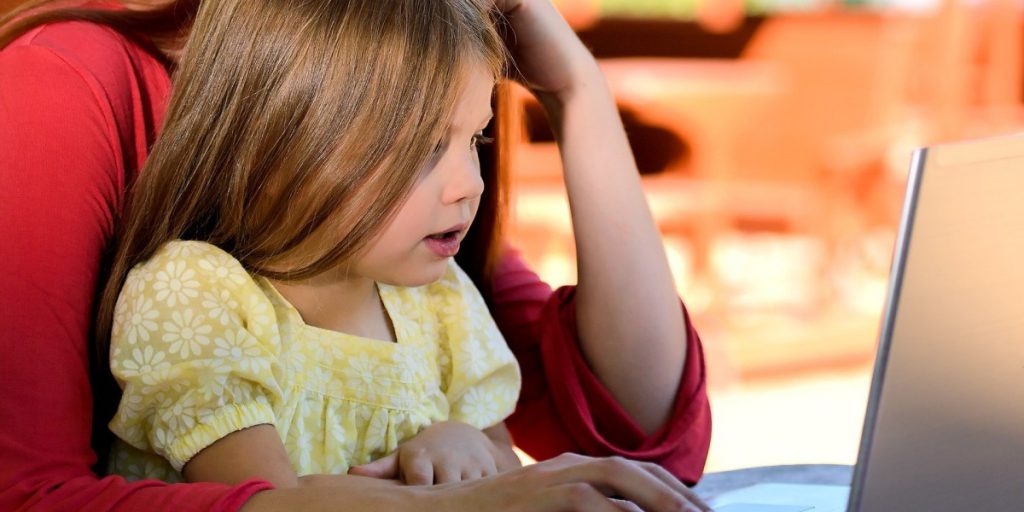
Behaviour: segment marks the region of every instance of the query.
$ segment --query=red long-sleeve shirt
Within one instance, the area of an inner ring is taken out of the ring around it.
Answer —
[[[102,257],[125,197],[125,184],[138,172],[158,131],[170,93],[170,77],[160,62],[142,48],[111,29],[80,22],[66,22],[33,29],[0,52],[0,391],[0,510],[237,510],[253,493],[271,486],[257,480],[234,486],[206,483],[171,485],[153,481],[129,483],[116,476],[101,478],[89,471],[96,458],[90,446],[92,404],[88,357],[94,303]],[[697,333],[688,326],[688,357],[672,419],[655,435],[645,436],[584,363],[575,332],[573,288],[553,291],[528,269],[515,251],[508,251],[499,265],[495,279],[494,316],[521,364],[525,386],[515,414],[507,421],[517,443],[536,458],[546,458],[568,450],[593,455],[617,455],[658,462],[687,482],[700,477],[710,441],[710,416],[704,385],[703,357]]]

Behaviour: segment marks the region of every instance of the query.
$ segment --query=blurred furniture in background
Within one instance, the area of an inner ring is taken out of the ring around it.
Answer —
[[[788,374],[795,371],[866,364],[872,356],[911,149],[927,143],[1018,130],[1021,124],[1022,17],[1013,0],[987,0],[969,5],[964,1],[940,0],[934,7],[917,10],[820,5],[816,8],[748,17],[731,32],[711,32],[692,20],[582,17],[577,31],[597,56],[614,92],[682,295],[700,323],[718,377]],[[575,281],[572,240],[557,149],[538,105],[524,90],[518,96],[523,128],[512,161],[515,203],[514,240],[544,277],[555,283]]]

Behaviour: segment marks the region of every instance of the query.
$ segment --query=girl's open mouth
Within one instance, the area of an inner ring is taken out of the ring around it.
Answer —
[[[441,257],[451,257],[457,254],[460,245],[459,236],[460,230],[452,230],[428,236],[424,239],[427,246],[434,253]]]

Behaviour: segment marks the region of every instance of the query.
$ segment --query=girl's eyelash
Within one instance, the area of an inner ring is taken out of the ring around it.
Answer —
[[[494,138],[485,136],[481,134],[475,134],[472,139],[471,144],[471,149],[476,149],[481,146],[493,143],[495,140]],[[446,146],[446,142],[442,141],[437,143],[434,149],[434,155],[443,152]]]
[[[477,134],[473,136],[472,147],[475,149],[481,146],[493,143],[495,139],[490,137],[485,136],[481,134]]]

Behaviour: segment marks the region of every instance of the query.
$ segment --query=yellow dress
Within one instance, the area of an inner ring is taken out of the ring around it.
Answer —
[[[117,436],[108,471],[132,479],[152,478],[181,482],[181,467],[198,452],[234,431],[261,424],[275,425],[297,474],[340,473],[385,455],[429,424],[448,419],[458,420],[482,429],[499,423],[513,411],[521,384],[518,366],[473,283],[453,261],[440,281],[416,289],[378,285],[381,299],[393,323],[397,342],[374,340],[305,325],[298,312],[264,278],[249,275],[235,258],[211,244],[176,240],[164,245],[152,258],[130,271],[116,307],[110,358],[112,371],[124,391],[117,413],[108,426]]]

